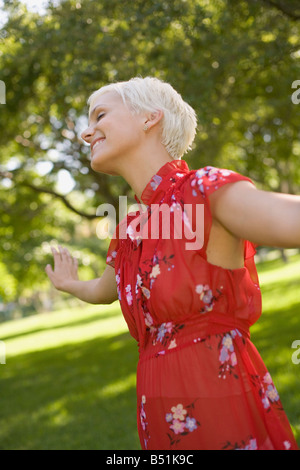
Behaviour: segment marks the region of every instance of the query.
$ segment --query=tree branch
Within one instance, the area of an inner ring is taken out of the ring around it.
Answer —
[[[65,196],[60,194],[49,188],[43,187],[39,187],[25,181],[18,181],[17,184],[23,186],[27,187],[31,189],[36,192],[44,193],[52,195],[52,196],[61,200],[67,208],[71,210],[78,215],[87,219],[92,220],[98,217],[96,214],[88,214],[75,208],[68,200]],[[13,180],[13,174],[10,172],[1,172],[0,170],[0,177],[4,178],[8,178],[12,180]]]
[[[88,214],[77,209],[70,203],[66,197],[62,195],[55,192],[55,191],[48,188],[42,187],[37,187],[29,183],[25,182],[22,182],[18,184],[20,184],[23,186],[29,187],[31,189],[37,192],[40,192],[44,193],[49,194],[61,200],[67,208],[71,210],[75,213],[81,216],[90,220],[92,220],[98,217],[96,214]]]
[[[270,6],[274,7],[278,10],[280,11],[291,19],[295,21],[299,20],[300,18],[300,14],[298,14],[294,13],[287,8],[283,4],[275,2],[276,1],[270,0],[263,0],[263,2]]]

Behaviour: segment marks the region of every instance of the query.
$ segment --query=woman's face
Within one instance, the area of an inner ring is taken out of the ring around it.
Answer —
[[[81,135],[82,139],[91,145],[91,166],[93,170],[104,173],[115,175],[119,174],[118,169],[122,168],[126,160],[138,152],[142,141],[143,131],[143,126],[147,118],[142,115],[133,115],[123,102],[122,98],[115,91],[110,91],[96,98],[92,103],[89,118],[89,126]]]

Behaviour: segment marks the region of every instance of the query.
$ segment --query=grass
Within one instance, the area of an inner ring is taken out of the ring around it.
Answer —
[[[0,364],[1,405],[0,410],[0,450],[56,450],[90,449],[131,450],[140,449],[136,427],[135,373],[138,355],[135,341],[130,337],[117,302],[109,306],[90,306],[84,303],[81,307],[37,315],[1,324],[0,329],[0,339],[6,343],[6,365]],[[262,356],[272,376],[300,446],[300,365],[293,364],[291,359],[294,351],[291,347],[292,342],[300,338],[300,256],[296,255],[285,265],[279,260],[264,263],[258,266],[263,296],[263,316],[251,329],[252,339]]]
[[[271,261],[258,266],[263,303],[263,313],[260,319],[251,329],[251,338],[261,355],[272,377],[280,396],[282,403],[293,429],[299,446],[300,446],[300,364],[292,363],[292,356],[295,351],[291,346],[295,340],[300,340],[300,255],[290,257],[289,263],[285,264],[280,260]]]
[[[1,339],[6,343],[6,365],[0,365],[1,378],[0,449],[11,450],[27,450],[120,449],[139,449],[139,444],[136,429],[135,375],[137,358],[137,350],[135,342],[131,339],[117,303],[110,306],[87,306],[81,308],[34,316],[1,325]]]

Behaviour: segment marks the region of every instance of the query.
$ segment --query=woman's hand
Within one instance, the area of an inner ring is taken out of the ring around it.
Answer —
[[[118,294],[114,268],[108,265],[104,271],[103,275],[99,278],[93,279],[86,281],[80,281],[78,278],[78,263],[76,258],[72,257],[68,250],[58,245],[58,251],[51,247],[54,258],[54,269],[48,264],[45,269],[46,272],[50,280],[56,289],[70,294],[85,302],[93,304],[109,304],[118,299]]]
[[[58,251],[52,247],[51,249],[53,254],[54,260],[54,269],[52,269],[52,266],[48,264],[45,269],[46,272],[50,280],[56,289],[67,292],[68,290],[67,286],[69,281],[78,280],[78,262],[76,258],[72,257],[68,250],[58,245]]]

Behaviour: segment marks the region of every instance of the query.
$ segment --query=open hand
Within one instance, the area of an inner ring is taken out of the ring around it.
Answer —
[[[58,252],[55,248],[51,247],[54,259],[54,270],[50,264],[46,266],[45,270],[50,280],[56,289],[66,291],[67,287],[68,281],[73,280],[78,280],[78,262],[76,258],[72,257],[68,250],[58,245]]]

